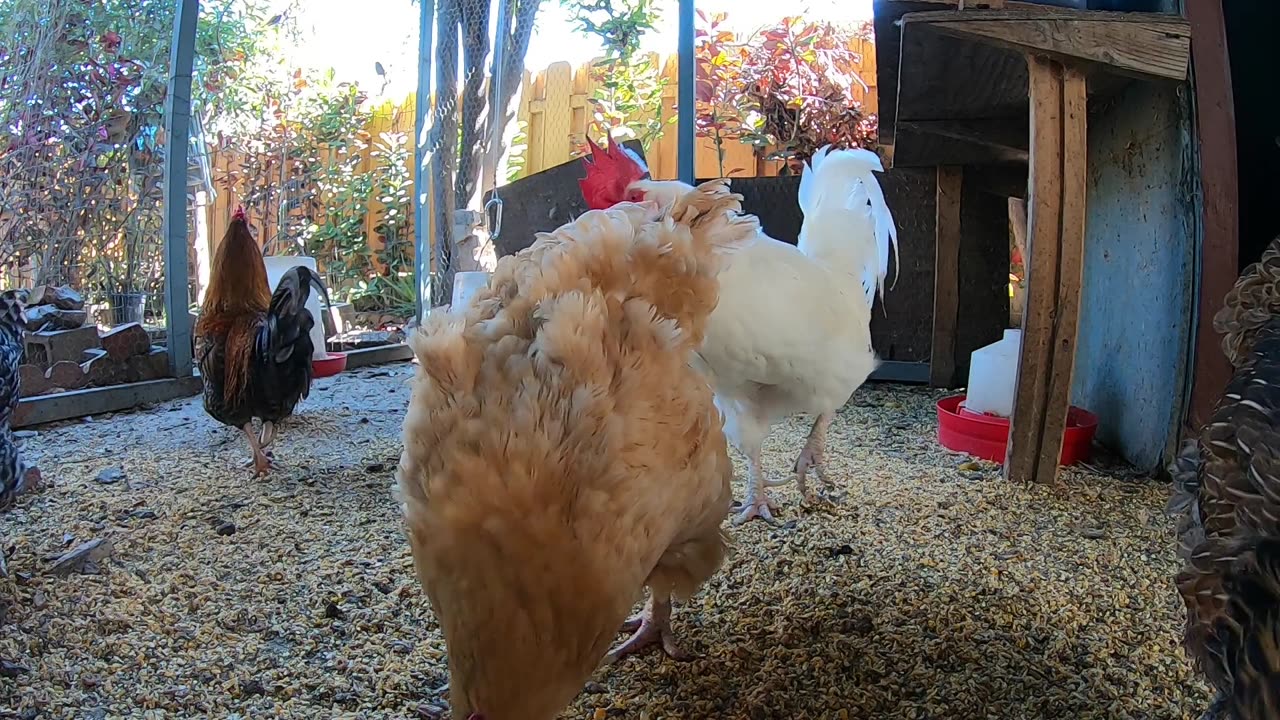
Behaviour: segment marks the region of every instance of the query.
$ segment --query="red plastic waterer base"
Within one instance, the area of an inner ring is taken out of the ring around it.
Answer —
[[[313,359],[312,363],[313,367],[313,377],[318,378],[329,377],[340,373],[345,369],[347,361],[347,354],[339,352],[329,352],[324,360],[317,360]]]
[[[937,401],[938,429],[938,441],[946,448],[998,463],[1004,463],[1010,424],[1008,418],[966,411],[959,408],[967,396],[957,395]],[[1083,409],[1073,406],[1069,408],[1060,463],[1066,467],[1090,458],[1092,443],[1098,424],[1097,416]]]

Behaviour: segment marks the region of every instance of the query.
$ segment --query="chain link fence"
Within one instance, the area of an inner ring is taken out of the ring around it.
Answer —
[[[454,275],[458,272],[485,269],[492,266],[493,252],[486,230],[491,227],[480,205],[483,194],[497,186],[500,162],[505,150],[504,133],[514,119],[513,103],[523,80],[524,61],[541,0],[438,0],[434,4],[431,90],[434,102],[428,114],[424,156],[429,228],[425,229],[431,247],[431,307],[451,301]],[[491,205],[489,219],[496,220],[499,211]]]

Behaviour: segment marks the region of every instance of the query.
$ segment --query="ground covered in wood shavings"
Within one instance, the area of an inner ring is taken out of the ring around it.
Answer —
[[[601,670],[564,717],[669,719],[1022,718],[1192,718],[1208,701],[1178,646],[1179,604],[1169,581],[1176,568],[1171,523],[1162,514],[1167,488],[1124,472],[1069,472],[1065,489],[1016,487],[999,479],[993,467],[943,452],[934,442],[933,391],[881,385],[862,388],[832,428],[831,471],[846,495],[833,509],[801,511],[794,490],[781,491],[783,525],[751,524],[737,531],[733,563],[690,603],[676,608],[676,630],[699,659],[681,664],[649,653]],[[249,478],[243,439],[204,416],[197,399],[42,430],[23,440],[54,484],[0,518],[0,539],[11,551],[11,577],[0,584],[0,717],[437,717],[444,700],[444,646],[416,580],[391,495],[409,364],[359,370],[319,382],[279,441],[277,475],[262,481]],[[778,428],[766,449],[766,465],[775,475],[790,467],[808,429],[801,419]],[[65,578],[51,574],[52,559],[95,538],[110,542]]]

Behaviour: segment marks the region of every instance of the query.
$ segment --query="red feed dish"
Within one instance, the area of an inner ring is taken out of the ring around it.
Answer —
[[[326,358],[322,359],[313,359],[313,377],[318,378],[329,377],[337,374],[341,372],[345,369],[347,361],[347,357],[345,353],[337,352],[330,352]]]
[[[960,409],[966,396],[958,395],[939,400],[937,404],[938,426],[938,441],[946,448],[998,463],[1004,463],[1010,420],[995,415],[979,414]],[[1097,416],[1083,409],[1073,406],[1069,408],[1060,461],[1062,465],[1069,466],[1089,458],[1093,439],[1098,425]]]

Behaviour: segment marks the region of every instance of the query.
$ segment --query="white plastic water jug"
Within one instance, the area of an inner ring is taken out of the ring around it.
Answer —
[[[485,271],[468,271],[455,273],[451,309],[459,310],[465,307],[479,290],[487,286],[492,272]]]
[[[964,408],[974,413],[989,413],[1008,418],[1012,413],[1021,343],[1021,331],[1017,329],[1006,329],[1000,341],[973,351]]]
[[[285,273],[295,266],[304,266],[313,271],[317,271],[317,265],[314,258],[303,256],[272,256],[263,258],[267,273],[269,285],[274,292]],[[322,360],[328,357],[325,342],[321,300],[317,290],[313,286],[305,307],[311,312],[315,322],[310,333],[314,348],[313,360]]]

